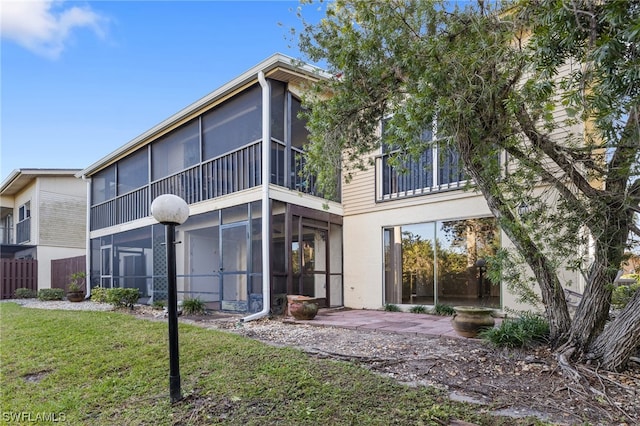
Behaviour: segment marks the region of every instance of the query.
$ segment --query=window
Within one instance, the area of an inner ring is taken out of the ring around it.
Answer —
[[[262,138],[262,108],[261,87],[257,84],[249,89],[227,101],[202,116],[203,138],[203,150],[204,160],[215,158]]]
[[[487,279],[484,259],[495,254],[500,245],[500,233],[494,218],[485,218],[432,222],[385,228],[383,233],[385,303],[426,305],[443,304],[500,307],[500,285]]]
[[[147,149],[145,148],[134,153],[119,161],[117,168],[117,194],[120,195],[124,194],[148,184],[148,160]]]
[[[464,172],[463,163],[454,145],[448,143],[446,139],[437,140],[435,129],[435,125],[424,130],[420,138],[427,145],[423,153],[417,158],[401,151],[396,147],[383,142],[381,150],[382,154],[376,163],[377,173],[379,180],[378,201],[427,193],[444,189],[460,187],[460,183],[468,179]],[[384,135],[387,119],[382,124],[382,130]]]
[[[200,138],[199,119],[194,119],[188,123],[169,133],[152,144],[152,179],[157,180],[174,174],[190,167],[196,164],[200,161]]]
[[[18,215],[19,217],[18,221],[21,222],[30,218],[31,216],[30,206],[30,202],[31,201],[27,202],[23,205],[19,207],[19,211]]]
[[[107,201],[114,198],[116,194],[116,168],[114,164],[93,175],[91,182],[92,190],[92,197],[91,204],[94,205]]]

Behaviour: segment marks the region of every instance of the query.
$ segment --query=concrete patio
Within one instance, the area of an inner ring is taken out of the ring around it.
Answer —
[[[302,323],[314,326],[347,328],[357,330],[364,330],[403,334],[420,335],[431,337],[465,338],[456,334],[451,325],[451,316],[439,316],[427,314],[419,314],[404,312],[390,312],[379,310],[367,310],[345,309],[334,310],[326,309],[320,309],[316,317],[311,320],[296,320],[292,317],[287,317],[286,321],[294,323]],[[499,318],[495,322],[499,324]]]

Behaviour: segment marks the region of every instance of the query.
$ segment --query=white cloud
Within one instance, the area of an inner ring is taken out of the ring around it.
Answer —
[[[26,48],[38,54],[54,59],[58,57],[64,49],[71,33],[76,28],[86,27],[94,31],[99,37],[103,36],[103,26],[105,19],[87,6],[63,7],[63,1],[55,0],[0,0],[0,31],[3,38],[11,39]]]

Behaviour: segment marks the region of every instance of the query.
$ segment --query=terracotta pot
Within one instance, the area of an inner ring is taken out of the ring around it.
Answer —
[[[494,311],[493,309],[484,307],[466,306],[454,306],[455,313],[452,319],[452,328],[461,336],[471,338],[476,337],[480,331],[491,328],[495,325],[495,320],[492,315]]]
[[[74,292],[68,292],[66,295],[68,301],[73,302],[79,302],[83,301],[85,296],[83,291],[76,291]]]
[[[304,300],[295,300],[289,304],[289,311],[294,318],[298,320],[309,320],[314,319],[318,312],[318,307],[317,303],[311,302]]]

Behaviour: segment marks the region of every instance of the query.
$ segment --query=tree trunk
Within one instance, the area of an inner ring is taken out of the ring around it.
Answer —
[[[545,309],[545,314],[550,326],[550,340],[553,345],[557,345],[570,329],[571,321],[563,290],[560,282],[551,263],[543,253],[529,237],[529,234],[522,229],[520,223],[513,215],[506,202],[502,199],[500,190],[496,185],[494,179],[490,177],[485,179],[483,173],[477,168],[482,166],[472,161],[472,156],[479,153],[472,154],[473,146],[459,137],[458,142],[458,148],[467,170],[484,196],[491,211],[495,217],[504,219],[501,223],[504,231],[522,255],[532,270],[540,287],[542,299]]]
[[[625,368],[630,357],[633,356],[640,346],[640,291],[638,291],[618,317],[607,326],[604,330],[596,339],[591,348],[587,358],[600,361],[603,368],[609,370],[616,371],[620,371]]]
[[[615,277],[607,267],[602,258],[597,257],[593,266],[581,300],[576,310],[565,347],[571,347],[573,355],[578,358],[583,356],[595,338],[604,328],[609,312],[611,295],[610,284],[614,282]]]

